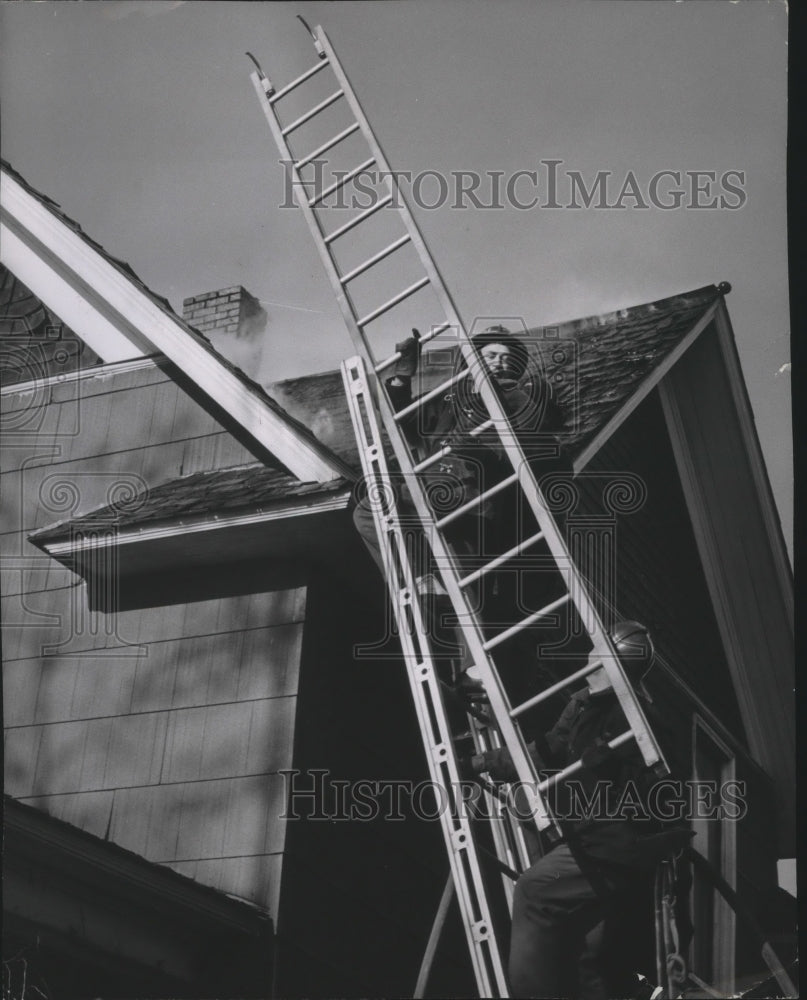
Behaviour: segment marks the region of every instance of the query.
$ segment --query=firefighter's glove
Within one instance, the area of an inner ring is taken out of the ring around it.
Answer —
[[[595,770],[603,766],[606,762],[610,760],[614,753],[613,749],[609,747],[607,743],[598,737],[594,743],[586,748],[581,755],[581,763],[584,768],[591,770]]]
[[[507,748],[503,747],[484,751],[473,756],[470,761],[473,774],[480,774],[487,773],[494,781],[509,781],[517,779],[518,775]]]
[[[401,354],[393,369],[392,376],[404,380],[410,380],[417,370],[421,351],[420,332],[413,328],[412,336],[396,345],[396,351]]]
[[[471,770],[477,775],[486,773],[495,781],[511,782],[518,780],[518,774],[507,747],[502,747],[484,751],[471,757],[470,762]],[[535,743],[531,742],[527,746],[527,750],[537,767],[541,766]]]

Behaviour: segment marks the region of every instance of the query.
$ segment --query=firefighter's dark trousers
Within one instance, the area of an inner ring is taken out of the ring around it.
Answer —
[[[584,873],[567,844],[559,844],[519,877],[514,893],[509,973],[512,996],[519,998],[578,998],[582,1000],[604,1000],[613,994],[610,990],[606,933],[606,918],[618,900],[634,884],[631,872],[609,867],[587,865]]]

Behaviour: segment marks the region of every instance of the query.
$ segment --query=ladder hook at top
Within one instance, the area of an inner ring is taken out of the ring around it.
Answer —
[[[317,52],[320,58],[326,58],[326,53],[320,41],[316,36],[302,15],[295,15],[300,21],[310,35],[314,43]]]
[[[276,90],[269,79],[263,71],[261,65],[253,54],[247,51],[245,54],[254,64],[258,73],[259,78],[264,91],[267,96],[271,96]]]

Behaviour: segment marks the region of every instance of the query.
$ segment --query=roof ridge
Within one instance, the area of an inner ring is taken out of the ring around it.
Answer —
[[[606,326],[632,316],[647,314],[651,315],[658,311],[665,311],[676,302],[685,307],[692,308],[702,304],[706,308],[717,298],[725,293],[721,290],[726,283],[701,286],[695,289],[642,303],[620,307],[601,313],[592,313],[585,316],[545,323],[530,327],[526,331],[527,335],[533,335],[548,329],[580,330],[590,325]]]

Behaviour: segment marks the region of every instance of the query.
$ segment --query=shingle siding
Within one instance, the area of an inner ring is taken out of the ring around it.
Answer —
[[[223,466],[254,464],[254,457],[157,367],[115,375],[114,371],[51,386],[35,397],[11,392],[3,396],[4,417],[40,415],[35,433],[2,450],[4,497],[0,535],[4,575],[3,614],[7,792],[47,812],[124,846],[155,862],[173,866],[223,891],[237,892],[276,913],[285,825],[279,819],[282,783],[277,771],[290,765],[306,594],[304,585],[185,604],[180,582],[171,605],[105,615],[87,611],[87,595],[73,574],[53,572],[53,562],[28,543],[27,535],[39,525],[104,504],[123,486],[147,495],[162,482],[189,473],[204,476]],[[272,879],[252,879],[256,870],[272,874]]]
[[[618,483],[623,472],[637,478],[644,485],[645,498],[633,512],[615,515],[616,596],[614,601],[619,617],[639,619],[651,629],[658,651],[741,741],[743,733],[737,702],[675,464],[658,397],[653,393],[611,438],[577,479],[581,498],[580,515],[601,516],[607,512],[602,493],[608,482]]]

